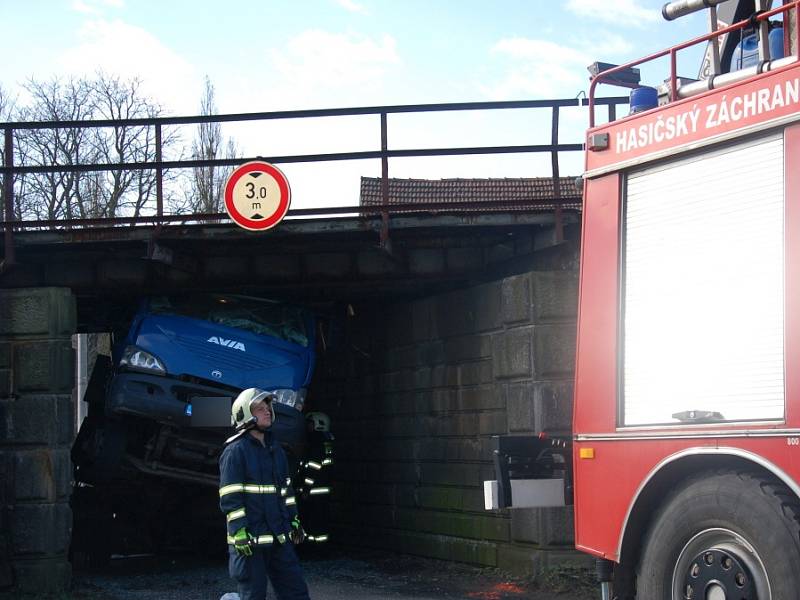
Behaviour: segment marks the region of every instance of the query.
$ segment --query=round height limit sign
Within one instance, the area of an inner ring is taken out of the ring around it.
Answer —
[[[290,203],[290,189],[287,177],[276,167],[263,161],[253,161],[241,165],[233,171],[226,182],[224,195],[226,211],[234,222],[243,228],[254,231],[266,230],[275,226],[282,220],[288,211]]]

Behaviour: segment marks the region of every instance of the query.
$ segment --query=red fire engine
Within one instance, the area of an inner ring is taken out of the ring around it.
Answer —
[[[487,507],[543,506],[574,502],[576,548],[597,557],[604,598],[651,600],[800,599],[800,56],[796,39],[800,1],[772,9],[757,0],[746,19],[727,27],[715,27],[717,0],[679,0],[663,7],[667,19],[710,7],[713,33],[625,66],[596,65],[589,103],[599,83],[629,84],[635,68],[661,56],[671,64],[665,84],[644,99],[627,118],[596,126],[592,106],[585,165],[577,355],[572,433],[498,438],[495,459],[498,482],[486,482]],[[677,52],[710,39],[727,39],[727,43],[709,43],[709,74],[694,82],[676,76]],[[747,39],[752,39],[754,56],[744,61]],[[744,2],[733,3],[738,20]]]

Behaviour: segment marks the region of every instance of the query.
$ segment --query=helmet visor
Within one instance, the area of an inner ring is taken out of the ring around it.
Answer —
[[[253,397],[250,402],[250,408],[257,403],[263,401],[269,404],[273,401],[273,396],[269,391],[259,390]]]
[[[270,392],[258,389],[249,403],[249,411],[251,415],[255,416],[253,410],[259,403],[264,402],[267,410],[270,415],[270,424],[266,427],[271,427],[274,423],[276,419],[275,411],[273,405],[274,394]]]

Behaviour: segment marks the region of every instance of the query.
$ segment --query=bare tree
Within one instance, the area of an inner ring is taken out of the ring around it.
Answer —
[[[90,144],[91,129],[54,127],[43,129],[20,130],[17,134],[15,163],[30,166],[74,165],[94,162],[97,156]],[[71,79],[64,81],[58,79],[42,82],[30,79],[25,86],[31,97],[30,104],[18,112],[19,120],[54,121],[90,119],[94,116],[91,88],[86,81]],[[74,218],[75,201],[82,173],[62,172],[28,174],[20,179],[22,188],[15,196],[18,215],[41,219]]]
[[[186,198],[185,207],[189,212],[200,213],[216,213],[224,211],[224,185],[233,167],[211,165],[193,168],[190,187]],[[238,153],[233,139],[224,140],[220,123],[211,122],[198,124],[196,137],[192,144],[192,160],[211,160],[221,158],[235,158]],[[214,87],[209,78],[206,76],[200,111],[203,116],[217,114]]]
[[[14,101],[8,94],[1,84],[0,87],[0,123],[4,123],[13,119]],[[5,153],[4,144],[0,142],[0,161],[4,161]]]
[[[120,167],[102,171],[38,173],[21,178],[15,198],[15,210],[19,218],[91,218],[121,216],[138,216],[148,204],[152,205],[155,199],[156,177],[154,169],[132,169]],[[156,153],[154,126],[121,124],[111,127],[77,128],[58,127],[18,131],[15,152],[15,165],[40,166],[94,164],[117,165],[135,163],[154,162]],[[46,121],[108,119],[118,120],[159,117],[163,112],[161,107],[142,93],[137,79],[127,81],[100,73],[94,79],[62,80],[57,78],[43,82],[32,79],[25,86],[31,97],[30,103],[17,112],[17,120]],[[162,149],[167,149],[177,142],[176,134],[167,132],[162,137]]]
[[[146,205],[155,200],[156,176],[154,169],[119,169],[92,173],[79,193],[79,204],[82,214],[88,216],[107,217],[119,215],[138,216]],[[90,83],[97,118],[119,120],[160,117],[163,113],[162,107],[143,95],[140,90],[141,82],[137,79],[122,81],[119,77],[109,76],[101,73]],[[110,164],[153,162],[156,158],[155,127],[148,125],[121,125],[111,128],[96,129],[93,138],[93,147],[101,163]],[[162,135],[162,151],[176,142],[175,134]]]
[[[12,120],[14,109],[14,102],[2,86],[0,86],[0,122],[6,122]],[[0,220],[5,220],[5,179],[0,186]],[[0,136],[0,162],[5,166],[5,132],[3,131]]]

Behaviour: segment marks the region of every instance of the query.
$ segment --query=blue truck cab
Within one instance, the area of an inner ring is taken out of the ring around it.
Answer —
[[[232,432],[228,422],[231,403],[241,390],[252,387],[274,391],[276,417],[273,432],[295,460],[302,455],[307,433],[302,411],[315,364],[315,317],[310,311],[288,304],[248,296],[228,294],[189,294],[151,297],[143,300],[125,335],[119,334],[113,346],[110,371],[103,386],[102,410],[92,413],[90,397],[90,417],[83,425],[88,431],[77,441],[81,448],[77,455],[78,474],[93,483],[102,478],[119,478],[121,470],[133,470],[152,476],[197,483],[216,483],[217,461],[223,442]],[[216,420],[208,421],[209,405]],[[197,413],[201,404],[205,412],[202,419]]]

